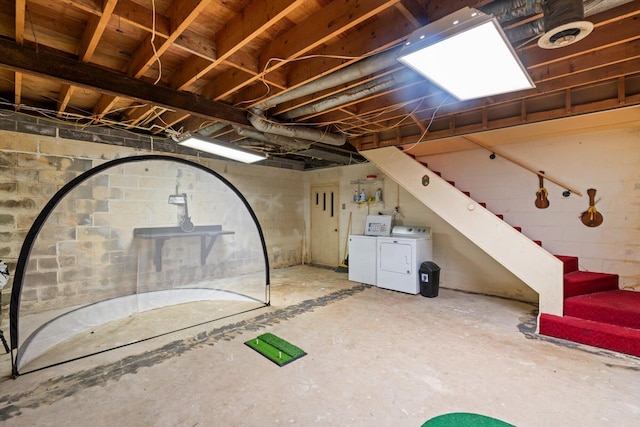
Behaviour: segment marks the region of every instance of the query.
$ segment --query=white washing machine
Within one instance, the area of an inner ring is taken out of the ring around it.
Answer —
[[[366,217],[364,234],[355,234],[349,235],[349,261],[348,274],[349,280],[372,285],[376,285],[376,272],[377,236],[389,236],[391,232],[391,223],[392,217],[389,215],[371,215]]]
[[[394,226],[389,237],[377,237],[377,258],[376,279],[378,287],[417,295],[420,291],[419,269],[422,262],[433,260],[432,251],[432,240],[430,228],[410,226]]]
[[[349,280],[376,286],[376,253],[377,247],[376,243],[377,239],[376,236],[358,235],[349,235],[349,259],[348,272]]]

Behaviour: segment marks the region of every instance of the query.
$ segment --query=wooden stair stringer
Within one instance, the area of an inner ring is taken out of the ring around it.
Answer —
[[[361,151],[360,153],[388,176],[499,263],[539,294],[539,312],[562,316],[563,312],[563,263],[557,258],[475,201],[453,186],[427,167],[396,148],[394,146]],[[428,180],[428,185],[422,185]]]

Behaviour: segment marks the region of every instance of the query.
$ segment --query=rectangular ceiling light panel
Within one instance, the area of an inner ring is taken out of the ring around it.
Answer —
[[[225,142],[209,139],[198,136],[189,135],[179,142],[179,144],[185,146],[198,150],[211,153],[223,157],[246,163],[252,163],[267,159],[266,156]]]
[[[399,60],[427,78],[461,101],[532,88],[534,84],[505,35],[496,19],[477,10],[469,8],[464,8],[457,12],[415,31],[400,52]]]

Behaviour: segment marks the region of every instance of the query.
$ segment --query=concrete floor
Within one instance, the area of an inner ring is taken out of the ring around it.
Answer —
[[[534,307],[525,303],[443,289],[437,299],[414,296],[348,282],[346,274],[305,266],[272,271],[272,306],[153,340],[10,379],[10,356],[0,355],[0,420],[3,426],[266,426],[289,425],[350,426],[418,426],[434,416],[450,412],[476,412],[520,426],[640,426],[640,359],[535,336]],[[280,368],[242,343],[264,332],[272,332],[307,351],[307,356]]]

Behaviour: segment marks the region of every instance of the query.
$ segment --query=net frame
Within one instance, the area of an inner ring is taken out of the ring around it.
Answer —
[[[20,375],[18,361],[22,348],[27,342],[20,343],[20,310],[25,279],[27,275],[27,267],[34,244],[47,221],[54,210],[67,195],[90,179],[107,170],[121,165],[149,161],[163,161],[174,162],[180,165],[192,167],[207,174],[211,175],[218,180],[234,193],[241,202],[256,228],[260,243],[264,265],[264,300],[257,300],[260,304],[259,309],[270,305],[270,272],[267,248],[263,232],[257,217],[254,211],[245,197],[231,182],[215,171],[201,164],[182,158],[164,155],[139,155],[111,160],[96,166],[84,172],[72,179],[56,192],[43,208],[34,221],[26,236],[20,252],[15,271],[10,304],[10,344],[12,367],[12,373],[14,378]],[[126,345],[133,344],[195,326],[228,317],[228,315],[180,328],[137,340]],[[124,345],[114,347],[36,369],[39,370],[118,348]],[[234,314],[238,314],[257,309],[253,308]]]

